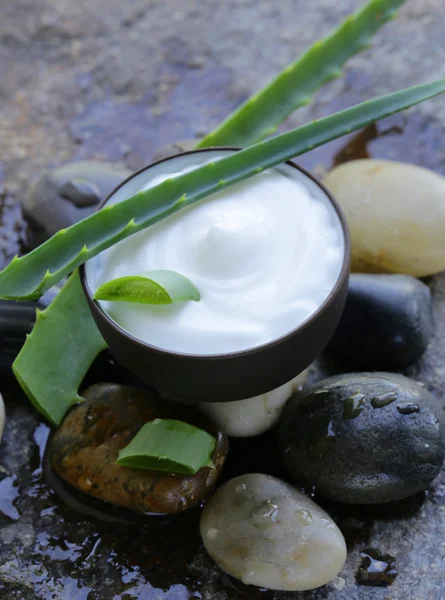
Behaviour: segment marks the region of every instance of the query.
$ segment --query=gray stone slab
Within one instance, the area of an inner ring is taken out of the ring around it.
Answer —
[[[166,143],[201,136],[314,40],[362,3],[357,0],[282,0],[278,3],[253,0],[134,0],[122,3],[115,0],[19,0],[2,3],[0,25],[0,178],[18,197],[35,171],[70,160],[90,158],[122,161],[133,169],[145,164]],[[349,546],[348,564],[334,582],[320,590],[301,594],[263,592],[246,588],[222,575],[206,555],[199,541],[196,515],[169,522],[115,523],[103,524],[67,506],[48,486],[40,465],[48,430],[16,387],[3,377],[0,383],[7,405],[7,428],[0,449],[0,464],[5,470],[0,477],[0,598],[15,600],[128,599],[160,600],[260,598],[267,600],[442,600],[445,596],[443,569],[445,554],[445,473],[441,474],[427,494],[391,506],[362,509],[323,504],[344,530]],[[374,48],[348,62],[344,78],[330,83],[318,96],[313,105],[295,114],[287,125],[295,125],[372,96],[445,75],[445,5],[442,0],[408,0],[398,20],[387,25],[376,37]],[[353,147],[374,156],[413,161],[445,173],[445,101],[441,96],[379,126],[377,136]],[[445,276],[429,279],[434,295],[437,324],[435,338],[423,360],[407,374],[423,382],[445,404]],[[371,545],[395,556],[399,575],[391,588],[359,587],[354,580],[363,546]],[[232,455],[243,456],[242,468],[276,472],[272,435],[259,441],[233,444]],[[345,141],[339,141],[302,158],[300,163],[316,170],[327,168]],[[312,372],[313,379],[336,370],[326,361]],[[235,464],[229,464],[229,472],[237,471]]]

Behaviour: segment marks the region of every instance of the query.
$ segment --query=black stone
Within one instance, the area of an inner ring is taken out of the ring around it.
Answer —
[[[425,489],[439,473],[443,462],[445,445],[443,411],[434,397],[421,385],[403,376],[385,373],[342,374],[322,381],[305,392],[295,395],[289,402],[284,412],[279,429],[280,451],[286,466],[298,483],[304,486],[314,486],[317,493],[335,501],[358,504],[382,503],[402,499]],[[386,398],[386,402],[375,402],[375,398]]]
[[[75,162],[50,170],[46,170],[39,174],[27,191],[22,201],[22,205],[25,217],[29,224],[28,243],[33,248],[45,241],[59,230],[69,226],[91,214],[96,209],[99,202],[106,197],[125,179],[133,172],[120,165],[91,160]]]
[[[372,370],[384,370],[403,369],[418,360],[424,353],[431,339],[433,331],[433,315],[431,294],[429,288],[416,278],[404,275],[387,275],[353,274],[350,278],[349,290],[345,309],[338,327],[325,352],[349,368]]]

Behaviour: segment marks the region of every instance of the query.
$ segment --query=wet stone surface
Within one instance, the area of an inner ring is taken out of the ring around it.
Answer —
[[[170,142],[198,138],[311,43],[362,2],[358,0],[320,2],[282,0],[279,5],[238,0],[179,3],[175,0],[118,2],[114,0],[79,1],[24,0],[2,4],[0,26],[0,182],[20,197],[34,173],[77,159],[93,159],[123,162],[129,169],[139,168]],[[203,549],[198,533],[199,514],[190,514],[172,522],[145,520],[134,523],[109,524],[71,508],[53,492],[39,464],[48,432],[21,392],[2,375],[0,389],[6,401],[7,423],[0,450],[0,578],[0,598],[10,600],[132,600],[183,600],[197,597],[206,600],[387,600],[442,600],[444,596],[443,565],[445,558],[445,475],[443,470],[427,492],[390,505],[362,508],[334,504],[314,499],[332,515],[347,539],[348,555],[346,566],[332,584],[311,593],[274,593],[248,588],[220,573]],[[422,81],[445,76],[445,63],[440,58],[445,50],[445,7],[442,0],[408,1],[399,18],[377,35],[374,48],[348,62],[345,77],[326,86],[313,105],[297,112],[288,123],[297,125],[370,97]],[[439,97],[406,113],[388,119],[360,136],[353,136],[353,146],[340,139],[301,158],[299,163],[320,173],[335,162],[366,156],[415,162],[445,174],[445,102]],[[424,384],[445,406],[445,276],[428,279],[432,291],[436,323],[433,339],[423,358],[405,373]],[[238,440],[232,444],[223,478],[257,471],[284,478],[272,433],[255,440]],[[395,557],[399,575],[389,589],[358,585],[355,578],[362,559],[360,552],[371,547]],[[311,374],[312,381],[339,370],[325,358]],[[89,382],[109,380],[114,370],[100,366],[89,375]]]
[[[372,504],[399,500],[426,489],[442,469],[445,449],[445,422],[441,405],[424,387],[401,375],[377,372],[340,375],[322,380],[307,390],[295,395],[286,406],[279,429],[279,440],[283,461],[299,485],[313,485],[318,493],[332,500],[355,504]]]
[[[200,413],[188,407],[171,403],[152,392],[139,390],[125,386],[104,383],[89,387],[84,394],[85,402],[73,408],[66,416],[52,438],[49,450],[49,457],[52,468],[72,486],[109,503],[148,513],[177,513],[194,507],[206,499],[215,485],[222,469],[228,449],[228,439]],[[141,469],[130,469],[116,464],[119,452],[131,441],[144,424],[157,419],[177,419],[204,429],[216,438],[216,446],[211,458],[215,468],[203,468],[195,475],[177,475]]]

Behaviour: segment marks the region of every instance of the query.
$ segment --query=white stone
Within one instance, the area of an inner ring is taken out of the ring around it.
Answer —
[[[302,591],[317,588],[333,580],[341,570],[346,560],[346,547],[343,535],[327,513],[301,492],[274,477],[262,474],[246,474],[231,480],[219,488],[207,503],[201,516],[200,531],[206,549],[216,564],[230,575],[249,585],[284,591]],[[214,537],[215,528],[220,533]],[[306,519],[300,519],[303,511]]]
[[[256,397],[233,402],[223,402],[219,403],[207,402],[198,403],[197,407],[209,417],[223,432],[232,437],[249,437],[261,434],[271,428],[278,422],[287,401],[295,392],[301,390],[307,378],[308,370],[305,370],[291,381],[272,391]]]
[[[348,162],[335,168],[325,176],[323,182],[331,191],[345,212],[351,232],[352,242],[352,270],[360,272],[386,272],[403,273],[420,277],[434,274],[445,269],[445,178],[437,173],[415,165],[385,160],[368,159]]]

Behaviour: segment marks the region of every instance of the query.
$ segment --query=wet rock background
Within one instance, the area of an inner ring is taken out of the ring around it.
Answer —
[[[360,4],[360,0],[282,0],[278,3],[249,0],[186,0],[130,0],[124,3],[116,0],[18,0],[2,3],[0,27],[0,182],[19,198],[34,172],[75,159],[95,158],[122,162],[131,169],[139,168],[170,142],[198,137],[215,125],[252,91],[257,89],[302,50]],[[0,598],[15,600],[189,599],[230,600],[238,598],[330,600],[440,600],[444,597],[443,568],[445,557],[445,474],[440,475],[428,493],[382,508],[353,508],[323,503],[345,533],[350,548],[346,567],[333,583],[317,591],[300,594],[263,592],[246,588],[222,575],[205,553],[199,538],[197,517],[183,521],[105,526],[76,512],[60,501],[45,481],[40,464],[48,430],[18,389],[3,377],[0,384],[7,406],[7,426],[0,450],[0,578]],[[298,112],[288,122],[295,125],[372,96],[445,75],[445,7],[442,0],[408,0],[398,20],[389,24],[376,36],[374,48],[349,61],[345,77],[324,88],[313,105]],[[355,137],[352,150],[339,140],[302,158],[299,163],[319,170],[331,166],[335,153],[341,151],[341,160],[364,155],[410,161],[445,172],[445,99],[440,97],[367,130],[366,136]],[[434,298],[437,325],[433,343],[419,364],[408,371],[445,404],[445,276],[429,279]],[[357,586],[355,578],[362,548],[371,546],[396,557],[399,575],[390,589]],[[245,469],[276,473],[273,438],[265,434],[262,457],[243,441],[232,445],[232,454],[245,448]],[[334,372],[327,361],[320,368],[326,373]],[[234,460],[231,473],[243,467]]]

